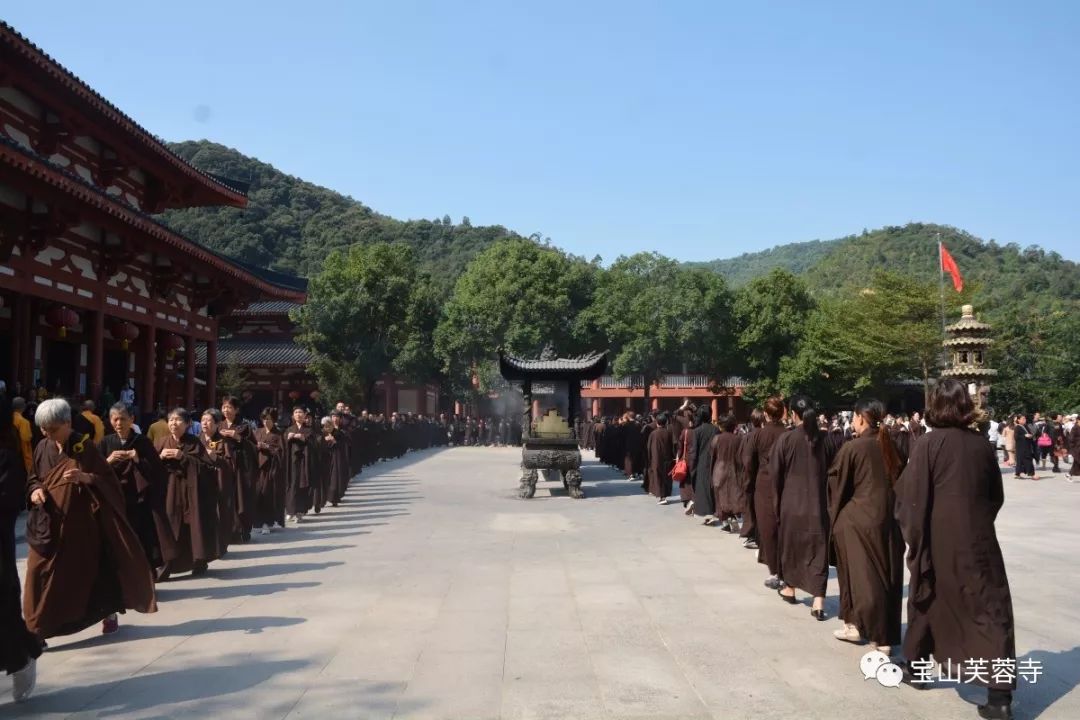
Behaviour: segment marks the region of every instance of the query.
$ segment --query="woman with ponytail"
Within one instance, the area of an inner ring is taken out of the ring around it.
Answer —
[[[903,588],[903,562],[904,544],[899,527],[893,516],[895,501],[893,486],[902,469],[902,461],[884,423],[885,407],[879,400],[862,400],[856,404],[852,422],[856,437],[841,448],[828,475],[829,520],[832,531],[831,547],[835,554],[840,600],[839,618],[845,626],[833,633],[838,640],[857,643],[867,641],[873,647],[887,654],[900,643]]]
[[[831,445],[827,436],[819,427],[816,409],[812,400],[804,396],[794,396],[788,406],[795,428],[778,439],[773,449],[771,463],[775,488],[774,506],[778,520],[777,544],[778,574],[783,586],[777,591],[785,602],[796,605],[795,588],[801,589],[813,596],[811,615],[819,621],[825,620],[824,600],[828,576],[828,512],[826,500],[827,473],[832,458]]]

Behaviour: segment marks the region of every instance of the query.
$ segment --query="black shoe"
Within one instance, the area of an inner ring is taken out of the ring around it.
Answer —
[[[825,621],[828,617],[825,611],[822,608],[821,610],[811,609],[810,613],[816,620],[821,621]]]
[[[986,720],[1013,720],[1013,714],[1011,704],[988,704],[978,705],[978,715]]]
[[[798,600],[793,596],[788,596],[783,594],[781,589],[777,589],[778,594],[781,599],[786,603],[793,605],[798,604]]]
[[[771,589],[778,590],[782,587],[782,583],[776,576],[771,576],[764,581],[764,587]]]

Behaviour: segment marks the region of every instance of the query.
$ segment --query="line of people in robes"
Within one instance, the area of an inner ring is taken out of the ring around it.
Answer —
[[[455,414],[450,421],[450,443],[456,446],[486,446],[490,447],[517,446],[521,445],[522,433],[520,421],[509,418],[496,416],[468,416]]]
[[[175,407],[143,434],[137,430],[130,407],[119,402],[108,409],[109,434],[61,398],[46,399],[37,406],[34,421],[42,434],[28,463],[9,399],[0,391],[0,653],[5,671],[13,677],[13,698],[20,703],[30,698],[36,683],[36,664],[48,639],[79,632],[101,622],[103,635],[118,631],[118,615],[128,610],[152,614],[157,608],[155,584],[182,575],[201,576],[236,543],[249,543],[254,532],[264,535],[342,502],[351,479],[372,463],[450,441],[437,422],[403,417],[354,416],[343,402],[324,418],[313,418],[306,407],[294,407],[289,424],[281,429],[275,408],[263,409],[257,425],[240,417],[241,401],[230,395],[198,417],[198,435],[190,433],[194,419],[186,409]],[[28,509],[25,534],[28,547],[25,583],[20,583],[16,565],[15,522],[22,510]]]
[[[752,412],[749,432],[742,432],[731,414],[712,423],[710,408],[685,406],[672,415],[662,411],[642,421],[632,413],[592,423],[591,435],[598,459],[635,480],[642,474],[645,489],[662,505],[668,504],[677,476],[684,513],[738,536],[768,570],[764,585],[785,604],[800,605],[799,592],[810,597],[810,615],[819,622],[828,619],[824,602],[831,566],[836,568],[841,626],[833,632],[835,640],[869,646],[889,655],[902,655],[905,681],[919,690],[929,687],[933,665],[962,671],[969,662],[1015,659],[1014,622],[1009,584],[993,523],[1004,502],[1002,477],[994,448],[976,425],[982,418],[964,384],[945,378],[931,392],[925,421],[934,432],[924,432],[921,423],[887,424],[885,406],[877,400],[860,400],[852,413],[850,437],[838,423],[825,423],[814,402],[806,396],[772,397]],[[978,677],[988,689],[987,701],[977,707],[980,718],[1011,719],[1015,674]],[[910,578],[906,633],[901,637],[905,549]]]

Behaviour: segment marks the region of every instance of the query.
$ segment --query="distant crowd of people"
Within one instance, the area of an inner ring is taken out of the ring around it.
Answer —
[[[1041,412],[1034,412],[1030,418],[1025,414],[1014,415],[1002,422],[991,422],[988,435],[989,440],[1002,455],[1004,464],[1013,467],[1017,478],[1037,479],[1036,464],[1045,472],[1049,459],[1052,473],[1062,473],[1062,462],[1071,460],[1071,467],[1067,470],[1066,481],[1070,483],[1080,481],[1080,427],[1076,414],[1066,415],[1054,412],[1045,418]]]
[[[63,398],[43,398],[28,417],[30,403],[0,387],[0,657],[5,671],[12,676],[15,702],[27,701],[36,685],[36,664],[49,638],[71,634],[100,623],[103,635],[118,630],[118,614],[130,610],[148,614],[157,611],[156,582],[207,573],[211,563],[225,557],[230,547],[303,521],[306,516],[340,504],[351,481],[366,466],[416,450],[451,444],[454,430],[445,416],[436,418],[408,413],[354,413],[344,402],[327,411],[316,391],[284,418],[271,406],[254,413],[239,397],[225,396],[218,406],[197,413],[181,407],[159,411],[143,431],[129,405],[117,401],[99,417],[92,402],[83,402],[79,411]],[[26,509],[25,539],[28,547],[25,583],[20,582],[16,564],[16,519]]]
[[[1011,719],[1016,664],[1013,614],[1009,584],[993,523],[1005,499],[996,441],[986,434],[995,425],[982,415],[963,384],[946,378],[931,392],[925,423],[917,412],[906,418],[889,415],[879,400],[860,401],[852,411],[828,418],[805,396],[770,398],[741,426],[731,414],[713,421],[710,408],[686,404],[674,413],[660,412],[641,417],[632,412],[579,424],[578,441],[666,506],[677,489],[685,514],[737,536],[767,570],[764,584],[786,604],[798,605],[797,592],[809,594],[811,617],[826,621],[825,599],[830,565],[836,568],[841,626],[832,634],[839,641],[867,645],[890,656],[900,655],[904,681],[921,690],[931,685],[935,668],[965,671],[1008,660],[1013,663],[1014,673],[973,673],[974,680],[988,687],[987,701],[977,708],[980,718]],[[1022,415],[1011,424],[1019,435],[1051,438],[1055,465],[1072,454],[1074,476],[1080,454],[1080,426],[1055,415],[1035,430]],[[905,550],[910,579],[907,598],[907,631],[901,634]],[[1030,442],[1029,462],[1041,442]]]

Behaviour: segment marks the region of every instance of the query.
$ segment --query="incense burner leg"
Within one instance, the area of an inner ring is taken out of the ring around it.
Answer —
[[[565,471],[565,480],[570,497],[577,499],[582,499],[586,496],[581,488],[582,478],[580,469],[575,468]]]
[[[521,476],[519,482],[519,497],[522,499],[531,499],[535,494],[538,477],[538,473],[536,469],[530,469],[523,466],[521,469]]]

